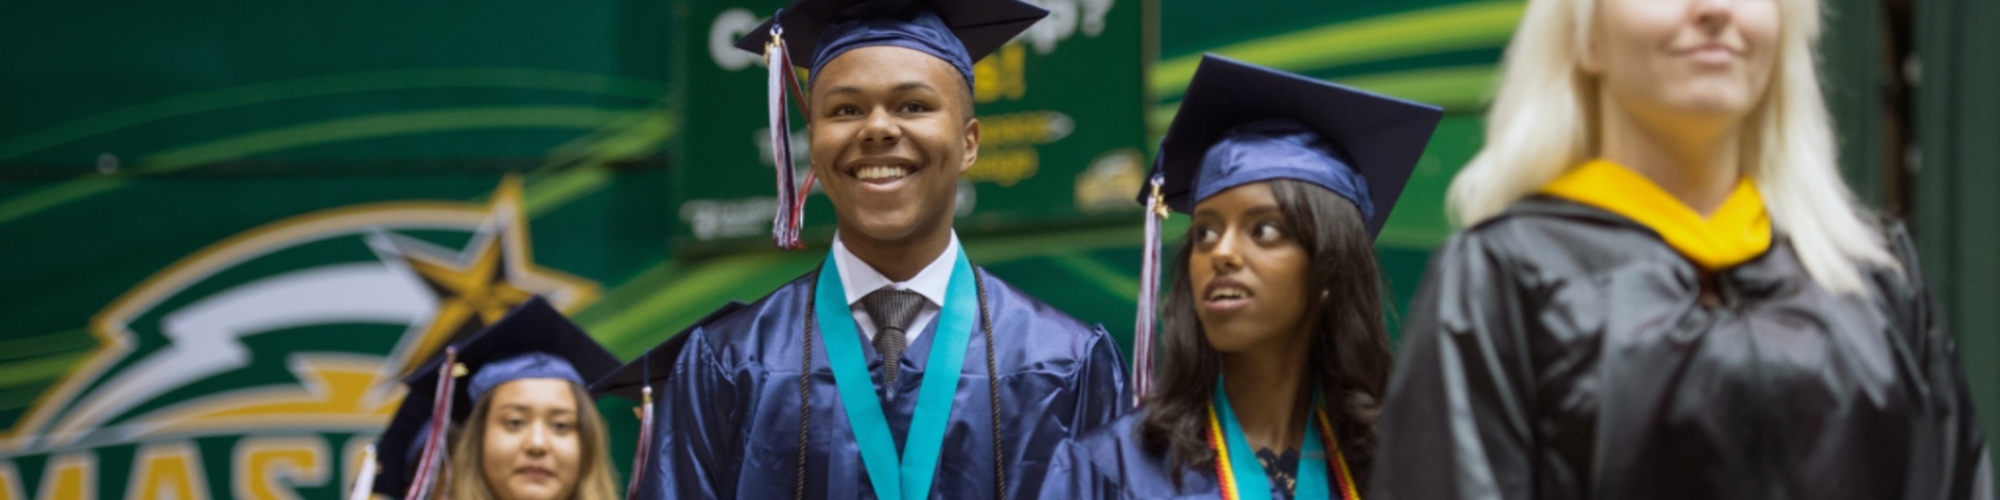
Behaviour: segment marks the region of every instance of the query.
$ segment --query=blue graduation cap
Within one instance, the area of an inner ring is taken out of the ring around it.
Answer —
[[[974,81],[973,64],[1047,16],[1049,11],[1017,0],[796,0],[738,41],[737,48],[764,56],[769,69],[768,90],[769,124],[779,190],[773,229],[774,244],[783,249],[803,248],[797,234],[803,219],[804,198],[813,180],[809,173],[802,183],[794,178],[785,95],[789,87],[803,110],[806,106],[805,91],[795,81],[790,66],[809,68],[809,78],[815,78],[825,64],[854,49],[877,46],[902,47],[934,56],[952,65],[970,87]]]
[[[1212,195],[1243,184],[1278,179],[1294,179],[1321,186],[1357,204],[1371,235],[1380,231],[1442,115],[1440,107],[1403,100],[1206,54],[1203,58],[1161,146],[1153,172],[1164,179],[1160,190],[1166,204],[1174,210],[1191,214],[1194,205]],[[1142,188],[1140,199],[1144,204],[1150,192]]]
[[[473,336],[453,344],[403,380],[409,391],[387,429],[380,435],[375,446],[380,467],[370,490],[394,497],[402,497],[414,485],[428,487],[442,466],[444,451],[436,434],[468,418],[477,400],[500,385],[510,381],[534,378],[550,378],[568,380],[582,386],[607,374],[620,365],[619,360],[542,298],[537,296],[513,309],[504,317]],[[432,467],[426,468],[422,462],[425,455],[434,455]],[[440,403],[438,393],[447,391],[450,397]],[[365,483],[367,478],[357,478],[357,483]]]
[[[1015,0],[797,0],[738,41],[737,48],[763,55],[775,28],[781,28],[790,61],[816,75],[825,64],[851,49],[873,46],[896,46],[924,52],[954,65],[969,86],[973,81],[972,64],[991,53],[1050,13],[1045,9]]]
[[[1150,391],[1151,349],[1160,264],[1158,225],[1168,208],[1188,214],[1205,198],[1241,185],[1279,179],[1299,180],[1322,187],[1356,204],[1371,238],[1379,234],[1443,113],[1439,107],[1385,96],[1205,53],[1158,153],[1149,185],[1141,188],[1139,202],[1152,208],[1147,216],[1147,248],[1143,251],[1142,284],[1135,333],[1135,387],[1140,395]]]

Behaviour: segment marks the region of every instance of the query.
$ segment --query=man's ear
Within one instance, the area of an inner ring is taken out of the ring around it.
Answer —
[[[960,175],[966,174],[977,160],[980,138],[980,127],[977,118],[970,118],[966,124],[964,136],[965,144],[963,158],[959,171]]]

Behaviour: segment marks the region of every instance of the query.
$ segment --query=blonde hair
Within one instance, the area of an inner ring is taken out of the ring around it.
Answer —
[[[1814,45],[1821,31],[1818,0],[1778,0],[1780,11],[1780,48],[1768,90],[1743,123],[1743,172],[1757,184],[1774,225],[1785,232],[1808,274],[1821,286],[1837,292],[1866,293],[1867,288],[1857,263],[1872,263],[1901,271],[1880,234],[1867,221],[1838,173],[1832,127],[1815,68]],[[1523,19],[1504,54],[1501,84],[1486,121],[1483,149],[1452,179],[1446,209],[1458,224],[1469,226],[1494,216],[1599,152],[1598,89],[1595,79],[1581,70],[1577,62],[1591,42],[1596,0],[1529,0]]]
[[[571,498],[577,500],[619,500],[608,449],[608,440],[605,421],[585,389],[572,382],[568,384],[578,409],[578,430],[581,447],[578,482],[575,486]],[[488,395],[477,402],[464,430],[452,448],[450,475],[446,498],[461,500],[490,500],[496,498],[485,478],[481,464],[487,417],[493,398]]]

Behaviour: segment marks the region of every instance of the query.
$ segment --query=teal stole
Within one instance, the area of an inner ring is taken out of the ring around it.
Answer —
[[[1222,379],[1218,377],[1211,412],[1210,444],[1217,449],[1218,486],[1222,497],[1227,500],[1270,500],[1272,487],[1267,474],[1250,446],[1229,402]],[[1298,500],[1325,500],[1330,498],[1331,492],[1327,470],[1327,463],[1320,430],[1325,421],[1322,417],[1317,424],[1309,421],[1298,465],[1298,475],[1293,497]]]
[[[962,249],[957,253],[929,355],[905,446],[899,453],[867,368],[865,357],[834,258],[824,261],[816,284],[814,314],[821,332],[842,405],[850,423],[870,481],[878,497],[887,500],[923,499],[930,493],[971,332],[978,315],[978,294],[975,274]],[[885,371],[900,368],[884,366]]]

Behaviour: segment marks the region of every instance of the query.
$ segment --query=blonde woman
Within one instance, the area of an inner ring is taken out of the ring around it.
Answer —
[[[1852,201],[1836,170],[1832,132],[1813,64],[1820,11],[1814,0],[1532,0],[1507,52],[1502,84],[1488,120],[1486,147],[1452,182],[1448,208],[1466,228],[1440,248],[1412,311],[1379,423],[1374,497],[1404,499],[1509,498],[1969,498],[1990,496],[1990,464],[1950,335],[1928,297],[1912,244],[1899,225],[1876,222]]]
[[[453,367],[443,367],[447,356],[441,353],[408,381],[411,391],[377,444],[381,475],[359,479],[373,492],[395,498],[449,498],[459,500],[613,500],[619,498],[608,453],[606,424],[584,382],[597,380],[618,367],[618,360],[541,298],[534,298],[475,336],[454,344]],[[436,404],[435,395],[447,390],[452,396],[448,406]],[[454,374],[441,385],[440,374]]]
[[[473,381],[475,407],[453,450],[449,498],[461,500],[613,500],[619,498],[612,475],[604,420],[568,362],[557,356],[539,352],[515,356],[488,366]]]

